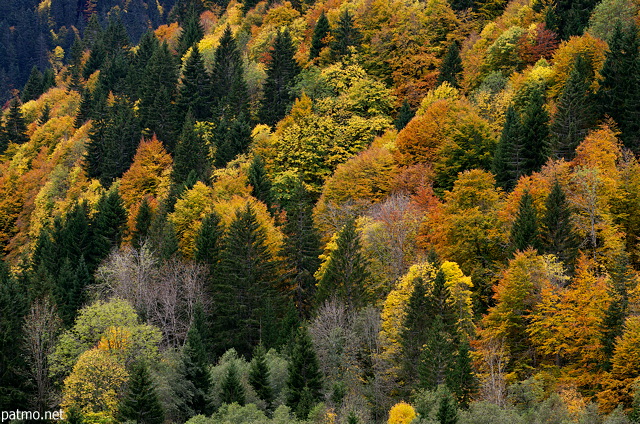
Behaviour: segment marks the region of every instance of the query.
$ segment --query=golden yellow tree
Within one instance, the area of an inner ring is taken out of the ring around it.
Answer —
[[[415,419],[417,415],[414,408],[409,404],[405,402],[401,402],[394,405],[391,409],[389,413],[389,419],[386,424],[409,424]]]

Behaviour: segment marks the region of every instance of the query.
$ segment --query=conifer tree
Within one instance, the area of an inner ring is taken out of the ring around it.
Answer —
[[[587,25],[592,11],[598,2],[595,0],[559,0],[555,3],[554,11],[556,15],[558,32],[562,40],[566,40],[573,36],[578,36],[582,34]]]
[[[214,141],[216,148],[215,166],[220,168],[225,167],[227,163],[235,158],[238,154],[245,153],[251,141],[251,127],[244,113],[236,118],[232,118],[228,119],[224,117],[218,121],[217,127],[214,136]]]
[[[415,115],[415,111],[411,107],[408,101],[404,100],[402,105],[398,112],[398,114],[394,122],[394,124],[397,130],[400,131],[412,120]]]
[[[209,281],[214,282],[219,277],[219,273],[221,254],[223,247],[225,229],[220,217],[217,213],[212,212],[203,219],[201,227],[196,239],[195,260],[208,266],[209,271],[208,276]],[[212,293],[213,287],[208,287]]]
[[[541,238],[543,251],[554,255],[571,269],[574,260],[577,254],[578,244],[578,240],[574,232],[571,217],[571,210],[565,194],[559,182],[555,181],[549,194],[545,202],[545,212],[541,220]]]
[[[632,286],[633,274],[626,255],[617,258],[610,273],[611,279],[609,290],[609,295],[612,300],[609,304],[605,312],[601,325],[601,337],[602,349],[605,355],[606,359],[602,365],[604,369],[610,370],[611,366],[610,360],[613,356],[616,344],[616,340],[623,335],[624,329],[624,323],[629,314],[629,288]]]
[[[187,17],[179,37],[178,42],[177,51],[179,56],[182,57],[186,52],[190,48],[196,43],[200,41],[204,35],[204,30],[200,22],[200,15],[194,10],[192,10]]]
[[[593,125],[594,111],[593,100],[590,91],[590,85],[593,73],[587,61],[582,54],[575,59],[574,64],[564,88],[558,99],[557,112],[552,120],[551,130],[553,137],[553,145],[556,157],[568,160],[573,158],[577,146],[585,137],[589,129]]]
[[[195,132],[195,122],[193,114],[189,111],[186,118],[175,150],[173,170],[171,178],[173,183],[179,185],[186,182],[191,172],[195,172],[196,181],[208,182],[210,171],[208,150],[203,139]]]
[[[92,107],[93,105],[91,92],[85,88],[81,93],[80,104],[74,122],[74,128],[80,128],[91,116]]]
[[[214,116],[217,120],[238,118],[242,116],[246,119],[249,115],[248,102],[248,93],[246,83],[244,79],[244,68],[241,53],[233,36],[230,26],[227,26],[224,31],[214,57],[214,64],[211,77],[213,98]]]
[[[521,124],[522,132],[522,151],[524,167],[523,172],[526,175],[537,171],[546,163],[549,152],[549,117],[545,107],[545,102],[544,93],[542,88],[536,88],[530,94],[528,102],[523,112]]]
[[[303,327],[299,331],[296,338],[291,357],[291,362],[289,363],[287,385],[288,391],[287,404],[295,413],[298,418],[302,420],[306,419],[311,409],[315,403],[319,402],[321,398],[322,382],[322,376],[319,369],[318,359],[314,350],[312,342],[307,330]]]
[[[254,351],[254,352],[249,373],[249,382],[259,398],[265,402],[267,411],[271,411],[273,406],[274,397],[273,396],[273,391],[270,384],[270,373],[268,365],[266,361],[266,353],[264,348],[262,345],[258,345]]]
[[[636,152],[640,149],[640,58],[639,47],[640,41],[637,34],[637,29],[635,25],[624,27],[618,22],[615,27],[606,52],[606,59],[601,72],[602,78],[597,95],[598,104],[602,116],[610,116],[618,125],[621,131],[621,137],[625,146]]]
[[[445,393],[440,399],[436,416],[437,419],[440,424],[456,424],[458,421],[458,416],[456,403],[452,396],[448,393]]]
[[[132,368],[124,397],[120,402],[118,410],[118,419],[122,422],[132,421],[141,424],[162,424],[164,421],[164,411],[154,387],[148,368],[144,362],[140,361],[132,365]]]
[[[145,242],[149,234],[149,232],[153,218],[153,211],[146,197],[143,199],[135,219],[135,229],[132,235],[132,243],[135,248],[139,249]]]
[[[197,306],[193,324],[189,330],[182,354],[185,379],[189,382],[192,387],[192,395],[185,400],[191,416],[200,414],[207,415],[211,413],[211,405],[208,395],[211,385],[211,378],[208,366],[208,357],[206,343],[206,331],[203,324],[203,314],[201,305]]]
[[[271,189],[271,182],[265,170],[264,161],[260,155],[255,155],[250,165],[248,172],[248,181],[252,188],[251,195],[266,204],[270,208],[272,204]]]
[[[2,116],[0,116],[0,155],[4,153],[6,150],[8,146],[8,136],[6,132],[5,124],[4,120]]]
[[[290,106],[295,99],[292,90],[295,80],[301,69],[294,58],[295,48],[289,32],[287,28],[277,33],[273,47],[271,51],[271,58],[267,65],[266,73],[267,75],[264,87],[264,96],[260,113],[260,121],[268,125],[273,126],[285,116]]]
[[[329,22],[324,11],[324,9],[315,25],[311,43],[309,59],[312,60],[319,57],[321,50],[328,45],[326,38],[330,32],[330,27]]]
[[[138,45],[138,48],[132,58],[131,65],[128,77],[129,83],[136,95],[136,97],[142,99],[145,89],[145,81],[147,78],[147,67],[150,62],[153,55],[159,48],[160,44],[153,31],[149,30],[144,33]]]
[[[517,180],[524,171],[524,157],[521,133],[522,133],[520,119],[513,106],[509,106],[506,113],[506,118],[502,133],[495,152],[493,162],[493,172],[496,176],[496,181],[499,186],[506,190],[512,189],[515,185]]]
[[[70,78],[69,89],[77,91],[81,91],[82,87],[82,58],[84,50],[81,40],[77,35],[71,48],[70,61],[68,70]]]
[[[9,143],[22,144],[26,143],[29,139],[27,132],[26,124],[21,110],[21,106],[17,98],[14,98],[11,102],[9,112],[6,119],[5,126],[5,137]]]
[[[320,236],[313,223],[313,202],[310,195],[299,181],[294,188],[294,193],[289,203],[285,206],[287,217],[283,230],[284,234],[284,245],[283,252],[286,270],[285,279],[289,289],[293,294],[294,301],[299,313],[302,317],[308,317],[310,312],[314,295],[316,281],[314,276],[320,265]]]
[[[76,406],[74,405],[75,406],[71,406],[65,415],[65,419],[63,422],[66,424],[84,424],[85,420],[81,410]]]
[[[437,82],[438,86],[444,82],[448,82],[453,87],[459,88],[460,86],[458,81],[458,77],[463,71],[459,48],[457,42],[453,42],[449,46],[446,54],[440,66]]]
[[[511,238],[514,249],[518,251],[525,251],[528,247],[539,249],[538,234],[538,222],[537,213],[533,203],[532,197],[528,191],[523,194],[520,200],[518,209],[514,223],[511,232]]]
[[[55,75],[53,69],[49,68],[48,68],[44,70],[43,75],[43,81],[42,92],[44,93],[51,88],[56,86]]]
[[[111,190],[100,198],[97,205],[97,210],[92,223],[94,242],[96,247],[95,254],[98,262],[105,258],[112,249],[119,247],[122,240],[127,220],[127,213],[122,199],[117,190]]]
[[[338,60],[349,53],[351,47],[358,47],[360,44],[361,35],[359,31],[356,27],[353,15],[346,9],[340,16],[337,26],[334,32],[334,40],[331,44],[331,53],[334,60]]]
[[[367,294],[364,288],[369,277],[366,261],[361,252],[360,236],[357,232],[354,219],[349,219],[339,233],[336,240],[337,248],[329,256],[324,272],[318,282],[317,302],[319,304],[333,296],[340,298],[350,305],[356,307],[364,306],[367,301]]]
[[[21,95],[21,99],[23,103],[28,101],[37,99],[43,92],[43,75],[37,66],[33,66],[29,78],[22,91]]]
[[[89,19],[87,25],[84,30],[83,35],[83,43],[88,49],[93,50],[95,44],[101,37],[103,29],[101,25],[97,14],[92,14]]]
[[[177,104],[179,110],[186,111],[190,110],[195,120],[208,120],[211,116],[211,78],[205,66],[197,44],[194,44],[189,55],[187,56],[182,76],[180,82]]]
[[[222,382],[220,398],[223,404],[228,404],[237,403],[241,406],[245,404],[245,394],[244,389],[240,381],[235,363],[233,361],[229,366],[226,374]]]
[[[38,119],[38,124],[41,126],[45,124],[49,121],[51,112],[51,107],[49,103],[47,101],[44,106],[40,116]]]

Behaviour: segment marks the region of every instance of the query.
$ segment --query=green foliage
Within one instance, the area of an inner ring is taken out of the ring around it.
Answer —
[[[191,10],[185,21],[181,32],[178,41],[177,51],[179,56],[182,57],[187,51],[190,48],[200,41],[204,35],[204,30],[200,22],[200,15],[195,10]]]
[[[248,117],[248,95],[246,83],[244,79],[244,68],[242,60],[242,56],[231,30],[230,26],[226,26],[215,53],[214,62],[211,79],[214,83],[212,92],[213,98],[214,118],[223,120],[226,119],[231,120],[235,118]]]
[[[271,411],[273,408],[273,404],[274,400],[273,393],[270,383],[270,373],[266,358],[266,353],[262,345],[258,345],[254,351],[253,357],[251,363],[251,367],[249,373],[249,383],[255,391],[259,398],[265,402],[267,411]]]
[[[440,400],[438,411],[436,416],[440,424],[456,424],[458,421],[458,416],[456,403],[452,396],[448,395],[444,395]]]
[[[227,369],[227,373],[222,383],[220,398],[223,404],[231,404],[236,403],[242,406],[245,404],[245,394],[244,389],[240,382],[237,369],[233,362]]]
[[[178,110],[186,111],[191,110],[192,115],[195,121],[210,119],[211,115],[212,100],[211,97],[211,77],[206,69],[197,44],[194,44],[185,62],[178,90],[178,96],[177,100]]]
[[[522,131],[520,119],[514,107],[510,105],[506,112],[506,117],[501,136],[496,148],[493,160],[493,172],[496,176],[496,181],[499,186],[506,190],[512,189],[515,185],[517,180],[524,172],[524,156],[522,140]]]
[[[533,203],[533,198],[527,190],[520,199],[514,223],[511,232],[511,240],[515,250],[523,251],[529,248],[539,248],[538,236],[539,236],[537,212]]]
[[[287,404],[295,413],[299,420],[306,419],[314,405],[320,401],[322,385],[322,376],[319,369],[318,360],[309,335],[306,328],[301,328],[296,338],[289,366],[289,375],[287,381],[288,393]]]
[[[594,0],[580,0],[576,1],[566,0],[558,0],[554,6],[554,12],[556,16],[557,24],[557,31],[563,40],[569,39],[570,36],[581,35],[584,29],[587,25],[592,11],[598,2]]]
[[[164,413],[156,392],[147,367],[143,362],[139,361],[134,364],[131,371],[126,393],[119,404],[118,417],[122,422],[130,421],[134,421],[140,424],[162,424],[164,421]]]
[[[405,100],[402,105],[398,112],[396,119],[394,122],[394,124],[397,130],[400,131],[411,121],[415,115],[415,111],[411,107],[408,101]]]
[[[453,87],[460,88],[459,79],[463,70],[460,55],[459,47],[457,42],[451,43],[443,60],[440,66],[438,75],[437,84],[441,84],[446,81]]]
[[[330,46],[331,50],[331,56],[336,60],[338,60],[350,53],[350,47],[360,47],[361,35],[359,29],[356,27],[354,17],[346,8],[345,10],[340,16],[336,27],[332,34],[334,39]]]
[[[330,33],[330,29],[329,22],[323,10],[314,28],[310,49],[309,55],[309,59],[312,60],[319,57],[321,50],[328,45],[326,38]]]
[[[153,211],[146,197],[142,201],[135,219],[135,229],[132,235],[132,245],[137,249],[141,247],[146,242],[153,218]]]
[[[251,128],[246,114],[241,114],[236,118],[228,119],[224,117],[218,121],[213,139],[216,150],[215,159],[214,163],[216,167],[223,168],[239,154],[244,153],[247,149],[251,141]]]
[[[184,348],[182,353],[184,378],[191,386],[190,392],[180,394],[185,397],[185,402],[189,415],[206,414],[211,414],[211,405],[209,397],[209,393],[211,385],[211,377],[208,366],[208,350],[206,342],[206,331],[202,309],[201,305],[198,305],[196,311],[193,323],[188,333]]]
[[[99,199],[96,212],[93,218],[92,229],[94,238],[96,265],[104,259],[109,254],[111,250],[119,248],[122,240],[127,220],[127,213],[124,207],[124,203],[117,190],[111,190]]]
[[[549,155],[549,116],[545,106],[544,92],[542,88],[535,88],[529,95],[528,103],[525,108],[522,114],[522,139],[524,166],[523,174],[528,174],[539,170],[546,162]]]
[[[210,166],[208,156],[208,150],[204,140],[196,132],[194,128],[195,122],[195,118],[190,109],[185,119],[184,125],[175,150],[173,171],[171,177],[173,184],[179,186],[186,183],[193,171],[196,181],[208,182],[210,175]]]
[[[540,221],[540,230],[542,249],[545,253],[549,253],[554,255],[567,266],[572,267],[573,262],[577,254],[578,244],[578,239],[574,231],[572,221],[572,213],[564,191],[558,181],[555,181],[549,194],[545,202],[545,212]]]
[[[268,176],[265,168],[264,161],[260,155],[255,155],[250,165],[248,172],[248,181],[251,186],[251,194],[270,208],[272,206],[271,183],[269,176]]]
[[[28,101],[37,99],[44,91],[43,88],[43,75],[40,71],[37,66],[34,65],[29,76],[29,78],[22,91],[21,95],[21,99],[23,103]]]
[[[5,123],[5,134],[6,142],[10,143],[21,144],[26,143],[29,139],[27,132],[26,124],[23,116],[18,98],[14,98],[10,104],[9,112],[7,115]]]
[[[196,261],[205,264],[209,267],[209,279],[214,282],[218,275],[224,238],[224,226],[221,222],[220,216],[217,213],[213,212],[203,219],[201,227],[196,239],[195,256]]]

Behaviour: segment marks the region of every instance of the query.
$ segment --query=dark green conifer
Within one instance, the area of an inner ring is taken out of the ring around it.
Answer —
[[[220,43],[215,53],[214,64],[211,77],[213,98],[214,116],[217,120],[238,118],[242,116],[249,117],[248,99],[249,99],[246,83],[244,79],[244,68],[241,53],[232,34],[230,26],[227,26],[220,40]]]
[[[191,111],[195,120],[208,120],[211,116],[211,79],[209,73],[205,68],[204,63],[197,44],[194,44],[189,55],[187,56],[179,88],[177,104],[180,111]]]
[[[79,128],[90,118],[93,104],[91,92],[85,88],[81,93],[80,104],[74,122],[74,128]]]
[[[124,422],[131,421],[140,424],[162,424],[164,421],[164,411],[154,387],[148,368],[144,362],[138,361],[132,367],[124,398],[120,402],[118,410],[118,417],[119,421]]]
[[[178,40],[177,52],[181,58],[187,51],[190,48],[196,43],[200,41],[204,35],[204,30],[200,22],[200,15],[193,10],[188,16],[184,24]]]
[[[539,249],[538,230],[538,222],[537,214],[532,197],[527,190],[521,198],[515,220],[511,232],[511,239],[514,250],[523,251],[529,248]]]
[[[112,249],[116,249],[120,246],[127,221],[127,213],[122,199],[117,190],[111,190],[102,196],[98,201],[96,214],[94,216],[92,224],[95,250],[95,256],[100,263],[107,256]]]
[[[296,51],[289,32],[287,28],[277,33],[273,47],[271,51],[271,57],[266,70],[267,77],[264,86],[264,96],[260,113],[260,121],[268,125],[273,126],[285,116],[290,106],[295,99],[292,90],[296,77],[300,72],[300,68],[294,57]]]
[[[207,415],[211,413],[211,405],[208,394],[211,386],[211,377],[209,372],[208,351],[206,342],[207,338],[202,307],[199,303],[196,308],[196,312],[194,316],[194,322],[189,330],[182,354],[185,378],[192,386],[192,395],[186,399],[186,403],[189,410],[190,415],[196,415],[200,414]]]
[[[132,235],[132,243],[134,247],[138,249],[146,242],[153,218],[153,212],[146,196],[140,205],[135,221],[135,230]]]
[[[460,86],[458,80],[459,76],[463,71],[459,48],[457,42],[453,42],[449,46],[446,54],[440,66],[437,82],[438,86],[444,82],[448,82],[453,87],[459,88]]]
[[[542,251],[555,255],[561,261],[571,269],[574,260],[577,254],[578,242],[577,236],[574,232],[571,217],[571,210],[565,194],[559,182],[555,181],[549,194],[545,202],[545,212],[541,219],[541,231]]]
[[[332,57],[337,60],[350,53],[350,47],[358,47],[360,44],[361,35],[355,24],[353,15],[346,9],[340,16],[337,26],[334,32],[334,40],[330,45]]]
[[[63,422],[66,424],[84,424],[85,420],[81,410],[76,405],[70,407],[65,415],[65,419]]]
[[[587,26],[592,11],[598,2],[597,0],[559,0],[555,2],[554,12],[556,16],[558,32],[562,40],[566,40],[573,36],[580,36]]]
[[[336,242],[337,246],[335,250],[331,252],[324,272],[318,283],[317,302],[319,304],[334,296],[340,298],[348,304],[355,307],[364,306],[367,302],[367,294],[365,290],[366,281],[369,277],[366,260],[362,254],[360,238],[356,228],[354,219],[349,219],[340,231]]]
[[[5,123],[5,137],[9,143],[22,144],[26,143],[29,139],[27,132],[26,124],[21,110],[21,106],[18,99],[14,98],[11,102],[9,111]]]
[[[606,310],[601,326],[601,338],[602,348],[606,359],[602,365],[604,369],[611,370],[611,359],[614,353],[617,339],[623,335],[625,321],[629,314],[630,290],[633,286],[633,272],[626,255],[617,258],[610,273],[611,278],[608,290],[610,296],[612,300]]]
[[[87,25],[84,30],[83,35],[83,44],[89,49],[93,50],[95,44],[101,37],[103,29],[101,25],[97,14],[92,14],[89,19]]]
[[[47,102],[46,102],[38,119],[38,124],[41,126],[47,123],[50,118],[51,111],[51,107],[49,103]]]
[[[412,120],[415,115],[415,111],[411,107],[408,101],[404,100],[402,105],[398,112],[398,114],[394,122],[394,124],[397,130],[400,131]]]
[[[272,204],[271,187],[271,182],[265,170],[264,161],[260,155],[255,155],[250,165],[248,172],[248,181],[252,188],[251,195],[266,204],[270,208]]]
[[[42,92],[44,93],[51,88],[56,86],[55,75],[53,69],[49,68],[47,68],[43,73],[43,83]]]
[[[440,424],[455,424],[458,422],[458,418],[457,407],[455,400],[448,392],[441,397],[439,402],[438,409],[436,417]]]
[[[33,66],[28,80],[23,89],[21,95],[21,99],[23,103],[28,101],[37,99],[43,92],[43,75],[37,66]]]
[[[240,381],[235,363],[233,361],[228,367],[227,372],[222,382],[220,398],[223,404],[228,404],[237,403],[240,405],[245,405],[245,394],[244,389]]]
[[[313,36],[311,42],[309,59],[312,60],[319,57],[321,50],[328,45],[326,38],[330,32],[330,27],[329,22],[324,11],[323,10],[314,28]]]
[[[68,71],[70,79],[69,85],[69,89],[77,91],[81,91],[82,87],[82,60],[84,49],[81,40],[77,35],[71,48],[69,64]]]
[[[287,381],[288,394],[287,399],[287,404],[295,413],[298,418],[302,420],[307,419],[309,413],[313,406],[321,400],[322,378],[319,368],[318,360],[310,337],[305,327],[299,329],[299,331],[295,341],[288,369],[289,373]]]
[[[265,402],[267,411],[272,411],[274,398],[270,382],[270,373],[268,365],[266,361],[266,353],[264,348],[262,345],[258,345],[254,351],[249,373],[249,382],[259,398]]]
[[[153,55],[159,48],[160,44],[153,31],[149,30],[142,35],[137,50],[132,58],[128,78],[129,82],[128,83],[136,97],[142,99],[145,91],[145,81],[152,78],[147,75],[147,67],[149,64]]]
[[[236,158],[238,154],[245,153],[251,141],[251,127],[246,115],[243,114],[234,119],[223,118],[219,120],[214,137],[214,141],[216,148],[215,166],[219,168],[225,167],[228,162]]]
[[[206,182],[209,180],[210,170],[208,150],[204,140],[195,132],[195,122],[193,114],[189,111],[184,123],[182,132],[178,140],[175,151],[172,178],[173,183],[178,185],[186,183],[190,173],[195,172],[196,181]]]
[[[549,115],[545,108],[545,103],[544,92],[542,88],[533,89],[529,96],[528,102],[522,114],[521,129],[522,127],[522,153],[524,166],[523,173],[526,175],[539,170],[546,163],[549,153]]]
[[[212,212],[203,219],[201,227],[196,238],[195,260],[208,266],[209,270],[208,280],[213,281],[219,277],[219,270],[224,238],[224,225],[221,221],[220,217],[217,213]],[[211,291],[214,289],[209,287]]]
[[[496,147],[493,162],[493,172],[496,176],[496,181],[499,186],[506,190],[511,190],[515,185],[519,177],[523,174],[525,166],[523,148],[521,134],[522,131],[519,117],[513,106],[509,106],[506,113],[506,118],[500,139]]]

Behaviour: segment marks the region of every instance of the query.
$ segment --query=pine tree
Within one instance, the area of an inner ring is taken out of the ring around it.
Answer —
[[[272,204],[271,191],[271,182],[265,170],[264,161],[260,155],[255,155],[250,165],[248,172],[248,181],[252,188],[251,193],[254,197],[266,204],[270,208]]]
[[[43,92],[43,75],[37,66],[33,66],[29,78],[22,91],[21,97],[22,103],[32,100],[36,100]]]
[[[544,93],[542,88],[538,88],[533,90],[530,94],[528,102],[522,114],[522,151],[524,162],[523,174],[526,175],[537,171],[546,163],[549,152],[549,117],[545,107],[545,102]]]
[[[301,69],[294,58],[295,50],[289,31],[286,29],[277,33],[271,53],[271,58],[267,65],[266,73],[267,75],[264,87],[264,96],[260,113],[260,121],[268,125],[273,126],[285,116],[289,108],[295,99],[292,90],[295,80]]]
[[[447,82],[453,87],[459,88],[460,86],[458,79],[463,70],[458,43],[454,42],[449,45],[446,54],[440,66],[437,82],[438,85]]]
[[[288,390],[287,405],[294,411],[298,418],[302,420],[306,419],[311,409],[315,403],[319,402],[321,398],[322,382],[322,376],[319,369],[318,359],[314,350],[312,342],[306,328],[301,328],[296,338],[291,357],[291,362],[289,363],[287,385]]]
[[[565,194],[559,182],[555,181],[549,194],[545,202],[545,212],[541,220],[541,231],[542,251],[555,255],[561,261],[571,269],[574,260],[577,254],[578,244],[578,240],[574,232],[571,217],[571,210]]]
[[[506,118],[502,133],[495,152],[493,162],[493,172],[496,176],[496,181],[499,186],[506,190],[511,190],[515,185],[518,179],[524,172],[524,155],[521,135],[522,131],[520,119],[514,107],[509,105],[506,114]]]
[[[154,387],[148,368],[144,362],[140,361],[132,366],[128,384],[124,397],[120,402],[118,410],[118,419],[122,422],[132,421],[141,424],[162,424],[164,421],[164,411]]]
[[[254,351],[254,352],[249,373],[249,382],[259,398],[265,402],[267,411],[271,411],[273,407],[273,403],[274,399],[273,395],[273,391],[270,384],[270,373],[268,365],[266,361],[266,353],[264,348],[262,345],[258,345]]]
[[[193,11],[190,12],[185,22],[179,37],[177,49],[178,54],[181,58],[187,51],[187,50],[200,41],[204,35],[204,30],[200,22],[200,15]]]
[[[284,234],[284,242],[283,253],[286,269],[285,280],[289,290],[293,292],[293,297],[300,316],[308,317],[310,313],[316,284],[314,276],[320,265],[320,236],[314,224],[313,217],[313,200],[299,181],[294,188],[294,193],[289,203],[285,206],[287,217],[283,230]]]
[[[112,249],[119,247],[122,240],[127,221],[127,213],[122,199],[117,190],[111,190],[100,198],[97,205],[97,210],[92,222],[93,234],[95,238],[94,243],[96,247],[94,255],[99,263],[109,254]]]
[[[211,116],[211,78],[205,66],[197,44],[194,44],[189,55],[187,56],[179,88],[177,102],[179,110],[186,111],[191,110],[195,120],[208,120]]]
[[[9,112],[6,119],[5,126],[5,137],[9,143],[23,144],[30,140],[27,134],[27,128],[22,113],[20,104],[17,98],[14,98],[11,102]]]
[[[332,57],[336,60],[338,60],[350,53],[350,47],[358,47],[360,44],[361,35],[358,29],[356,28],[353,15],[346,9],[340,16],[337,27],[334,32],[334,40],[330,45]]]
[[[624,329],[624,323],[629,314],[629,290],[632,285],[633,275],[628,259],[625,255],[617,259],[610,273],[611,277],[611,283],[608,291],[612,300],[608,306],[601,324],[601,337],[602,349],[605,355],[606,359],[602,365],[604,369],[609,371],[612,366],[610,361],[613,356],[617,339],[623,335]]]
[[[48,122],[51,116],[50,117],[51,111],[51,107],[49,103],[47,101],[44,106],[40,116],[38,119],[38,125],[42,126]]]
[[[77,35],[71,48],[70,61],[68,68],[68,72],[70,77],[69,88],[70,90],[74,90],[80,92],[82,88],[82,60],[84,49],[81,40]]]
[[[355,220],[350,218],[339,233],[336,240],[337,248],[330,255],[325,270],[318,283],[317,302],[319,304],[333,296],[340,298],[350,305],[356,307],[364,306],[367,302],[367,294],[365,290],[366,283],[369,277],[366,260],[362,255],[360,237],[356,229]]]
[[[245,394],[244,389],[240,381],[235,363],[233,361],[229,366],[226,374],[222,382],[220,398],[223,404],[228,404],[237,403],[241,406],[245,404]]]
[[[95,43],[101,38],[103,29],[101,25],[97,14],[92,14],[89,19],[87,25],[84,30],[83,35],[83,43],[88,49],[93,50]]]
[[[511,232],[511,238],[514,249],[518,251],[523,251],[529,248],[539,249],[538,232],[537,213],[533,203],[532,197],[528,191],[523,194],[520,200],[518,209]]]
[[[195,172],[196,180],[206,182],[209,180],[210,169],[208,157],[208,150],[204,141],[195,131],[195,122],[194,117],[190,110],[185,120],[184,126],[175,149],[174,164],[171,178],[173,183],[180,185],[186,182],[191,172]]]
[[[329,44],[326,42],[326,38],[330,33],[330,27],[329,22],[324,11],[323,10],[315,26],[311,42],[309,59],[312,60],[319,57],[321,50]]]
[[[636,152],[640,149],[640,59],[639,46],[640,42],[635,24],[625,28],[618,22],[615,27],[606,52],[606,59],[601,72],[602,79],[597,96],[598,103],[601,115],[610,116],[618,125],[621,131],[621,137],[625,146]]]
[[[573,158],[577,146],[585,137],[594,120],[593,100],[590,91],[590,86],[593,72],[583,55],[579,55],[575,60],[574,64],[564,88],[558,99],[557,112],[554,117],[551,127],[551,132],[553,136],[553,144],[556,157],[568,160]]]
[[[247,88],[244,78],[244,68],[241,53],[232,34],[230,26],[226,26],[215,53],[214,64],[211,79],[213,86],[212,90],[213,96],[214,116],[217,120],[239,118],[243,116],[245,120],[249,115],[248,100],[249,98]]]
[[[229,161],[233,160],[240,154],[246,152],[251,141],[251,127],[246,115],[243,114],[234,119],[222,118],[218,123],[214,137],[214,141],[216,148],[216,153],[215,166],[219,168],[225,167]]]
[[[135,219],[135,229],[132,235],[132,243],[135,248],[138,249],[146,242],[153,218],[153,211],[146,197],[143,199]]]
[[[212,297],[214,288],[211,283],[214,283],[219,276],[220,268],[221,254],[223,247],[225,229],[220,217],[217,213],[212,212],[203,219],[201,227],[196,239],[195,259],[200,263],[207,265],[209,270],[208,277],[209,284],[208,288]]]
[[[456,403],[452,396],[448,392],[442,396],[440,400],[436,417],[440,424],[456,424],[458,421],[458,416]]]
[[[186,399],[186,404],[190,411],[190,415],[196,415],[200,414],[207,415],[211,413],[211,406],[208,395],[211,385],[211,377],[209,372],[205,330],[203,320],[204,319],[201,305],[196,308],[196,313],[194,318],[194,322],[189,330],[182,354],[185,379],[189,382],[192,387],[192,395]]]
[[[133,88],[137,98],[142,99],[145,89],[145,80],[149,78],[147,75],[147,67],[156,51],[160,48],[160,44],[153,31],[149,30],[141,37],[137,50],[133,56],[128,77],[129,82],[129,86]],[[173,63],[172,59],[169,63]]]
[[[415,115],[415,111],[411,107],[408,101],[404,100],[402,105],[398,112],[398,114],[394,122],[394,125],[399,132],[412,120]]]

